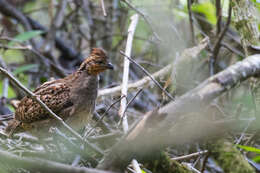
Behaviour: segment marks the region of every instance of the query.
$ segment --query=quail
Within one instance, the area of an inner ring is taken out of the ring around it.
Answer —
[[[54,112],[73,128],[78,130],[86,125],[89,121],[95,108],[95,101],[97,97],[98,85],[98,74],[108,69],[113,69],[113,66],[108,61],[107,55],[103,49],[99,48],[93,48],[90,55],[80,66],[74,73],[64,78],[47,82],[35,89],[34,93]],[[57,121],[48,114],[38,103],[26,95],[19,104],[14,114],[14,119],[10,120],[5,130],[6,134],[10,136],[16,132],[25,131],[29,131],[33,129],[37,131],[57,124]]]

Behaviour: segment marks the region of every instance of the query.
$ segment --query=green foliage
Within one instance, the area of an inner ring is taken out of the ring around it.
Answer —
[[[249,152],[253,152],[259,154],[260,154],[260,149],[254,147],[242,145],[237,145],[238,147],[245,150]]]
[[[195,12],[201,13],[204,14],[207,19],[211,24],[215,25],[217,21],[216,14],[215,16],[216,12],[215,6],[209,1],[204,2],[199,4],[193,4],[192,7],[192,11]]]
[[[20,67],[19,67],[15,70],[13,72],[14,75],[16,75],[20,73],[22,73],[31,69],[38,67],[38,65],[36,64],[26,64],[28,65],[24,65]]]
[[[252,152],[258,154],[260,154],[260,149],[254,147],[242,145],[237,145],[238,147],[245,150],[245,151]],[[260,162],[260,155],[259,155],[255,157],[254,156],[253,161],[258,162]]]
[[[42,30],[32,30],[34,31],[30,31],[19,34],[13,38],[15,39],[11,41],[8,43],[8,46],[12,46],[17,42],[23,42],[31,39],[45,32],[41,31]]]

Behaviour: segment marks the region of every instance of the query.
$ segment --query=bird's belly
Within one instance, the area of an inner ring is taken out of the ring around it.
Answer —
[[[79,112],[76,113],[72,116],[68,118],[66,122],[69,123],[67,124],[73,128],[73,129],[78,130],[82,129],[85,126],[89,123],[92,117],[92,112],[94,111],[90,110],[87,110]]]

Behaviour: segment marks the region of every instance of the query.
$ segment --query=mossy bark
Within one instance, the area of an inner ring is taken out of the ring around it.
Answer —
[[[156,159],[152,160],[149,162],[144,163],[144,166],[148,169],[153,172],[160,173],[192,173],[192,171],[191,171],[187,168],[176,161],[171,160],[169,156],[164,152],[160,152],[159,154],[158,152],[158,157]]]
[[[218,165],[222,168],[225,173],[255,173],[255,171],[251,166],[245,159],[241,153],[236,149],[234,145],[226,140],[220,139],[222,140],[214,141],[216,142],[210,144],[209,146],[209,150],[211,154],[211,155],[215,160]]]
[[[230,1],[232,2],[233,13],[235,18],[234,21],[234,25],[235,27],[238,31],[240,33],[242,46],[243,46],[247,57],[249,55],[248,52],[247,47],[251,45],[258,45],[259,43],[259,38],[260,34],[258,30],[257,19],[256,14],[258,13],[257,12],[252,3],[250,0],[234,0]]]

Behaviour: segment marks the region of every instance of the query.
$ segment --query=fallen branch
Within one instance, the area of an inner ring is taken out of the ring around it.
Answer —
[[[32,159],[23,157],[20,157],[5,151],[0,150],[0,159],[1,163],[0,164],[8,164],[8,167],[21,168],[23,168],[29,170],[33,172],[46,172],[65,173],[112,173],[114,173],[110,171],[106,171],[89,168],[79,167],[72,166],[52,161],[45,160],[41,159],[35,159],[37,158]]]
[[[253,76],[256,76],[260,74],[260,55],[253,55],[231,66],[225,70],[209,78],[203,82],[197,87],[188,92],[175,101],[170,103],[154,112],[147,113],[143,118],[127,136],[126,138],[115,145],[109,154],[105,156],[103,162],[98,165],[98,168],[103,169],[108,169],[113,170],[123,168],[134,158],[140,161],[149,159],[149,153],[153,153],[158,150],[170,145],[181,145],[185,143],[198,140],[221,135],[238,122],[234,121],[219,121],[221,122],[207,120],[201,113],[211,101],[229,90],[241,82]],[[152,121],[161,117],[164,115],[168,115],[160,121]],[[200,112],[197,115],[196,112]]]

